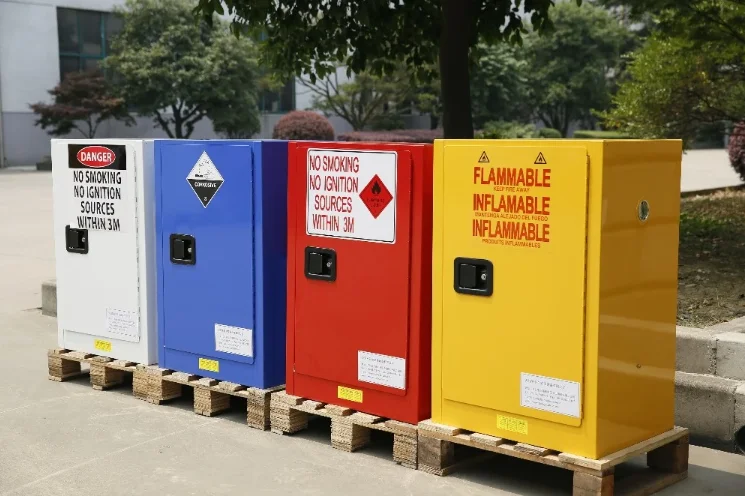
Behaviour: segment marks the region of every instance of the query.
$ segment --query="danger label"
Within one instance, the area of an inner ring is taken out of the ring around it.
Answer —
[[[310,149],[307,158],[307,201],[306,232],[311,235],[390,243],[395,242],[396,200],[396,180],[397,152],[361,151],[347,151]]]
[[[552,177],[551,171],[543,154],[539,153],[534,162],[528,165],[516,164],[514,166],[492,167],[477,165],[473,167],[473,183],[475,188],[472,199],[472,206],[474,214],[472,221],[472,236],[480,238],[485,243],[530,248],[540,248],[551,241],[551,233],[550,218],[552,205],[550,192]]]
[[[72,211],[75,217],[70,222],[71,226],[80,229],[123,232],[127,229],[126,225],[128,206],[126,199],[126,149],[124,145],[68,145],[68,166],[71,176],[71,186]]]

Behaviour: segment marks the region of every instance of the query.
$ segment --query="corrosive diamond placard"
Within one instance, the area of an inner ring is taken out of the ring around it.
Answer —
[[[206,208],[225,181],[219,171],[206,152],[203,152],[199,159],[194,166],[187,177],[188,182],[202,204]]]

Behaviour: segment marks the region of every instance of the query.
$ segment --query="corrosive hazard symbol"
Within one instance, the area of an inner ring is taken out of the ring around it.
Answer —
[[[478,161],[480,163],[490,163],[490,161],[486,152],[487,151],[483,151]]]
[[[309,149],[307,157],[307,192],[306,231],[309,235],[391,243],[395,242],[397,152]]]
[[[186,178],[202,204],[206,208],[222,185],[224,180],[220,173],[206,152],[204,151]]]
[[[537,157],[534,162],[534,164],[539,165],[546,165],[547,163],[545,158],[542,153],[540,151]]]

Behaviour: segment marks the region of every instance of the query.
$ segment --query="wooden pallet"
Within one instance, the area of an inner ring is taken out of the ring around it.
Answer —
[[[418,423],[418,470],[437,475],[447,475],[459,466],[459,461],[454,458],[454,444],[469,446],[493,453],[501,454],[573,471],[573,496],[647,496],[686,478],[688,469],[689,438],[688,429],[677,427],[667,432],[597,460],[590,459],[504,439],[472,432],[427,421]],[[615,481],[615,467],[635,457],[646,453],[649,470]]]
[[[135,374],[137,364],[133,362],[113,359],[108,357],[98,356],[94,354],[57,348],[48,351],[48,379],[60,382],[89,373],[92,387],[97,390],[104,390],[123,383],[125,373]],[[87,363],[90,367],[89,371],[84,371],[80,368],[82,363]],[[133,390],[136,397],[140,393],[133,381]]]
[[[413,469],[417,468],[418,437],[417,426],[356,411],[345,407],[323,403],[287,394],[282,391],[272,394],[270,407],[271,431],[280,434],[292,434],[308,427],[309,414],[331,419],[331,443],[334,448],[349,452],[355,451],[367,445],[370,441],[371,429],[390,433],[394,435],[393,451],[393,460],[400,465]]]
[[[253,388],[237,384],[151,366],[99,356],[93,354],[62,349],[53,349],[48,351],[49,380],[62,381],[87,373],[81,370],[81,363],[89,363],[91,384],[94,389],[103,390],[124,383],[124,372],[133,374],[132,384],[133,396],[156,405],[182,396],[182,386],[188,386],[194,388],[194,413],[206,416],[213,416],[230,408],[230,396],[242,397],[247,400],[247,424],[251,427],[267,431],[270,426],[270,394],[282,390],[284,386],[267,389]]]

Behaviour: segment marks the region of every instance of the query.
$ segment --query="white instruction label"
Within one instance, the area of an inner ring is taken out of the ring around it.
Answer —
[[[521,389],[520,402],[521,406],[578,418],[580,417],[580,383],[525,373],[521,373]]]
[[[396,208],[396,178],[397,152],[309,149],[307,157],[307,190],[306,233],[311,235],[390,243],[395,242]]]
[[[399,389],[405,389],[406,375],[406,360],[402,358],[378,354],[362,351],[358,351],[358,381],[386,386]]]
[[[224,325],[222,324],[215,324],[215,347],[216,351],[240,355],[248,357],[253,357],[253,333],[252,329]]]
[[[140,338],[140,332],[137,312],[118,309],[106,308],[106,332],[107,336],[126,341],[135,342],[139,342]]]

